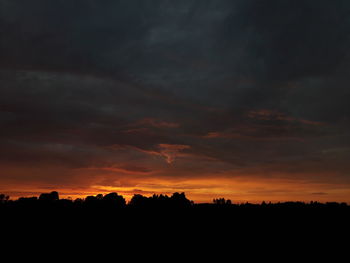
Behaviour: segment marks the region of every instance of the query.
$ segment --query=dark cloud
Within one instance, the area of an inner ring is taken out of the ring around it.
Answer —
[[[247,48],[251,49],[253,55],[257,60],[261,59],[264,63],[261,73],[265,73],[261,78],[267,78],[268,81],[288,81],[305,77],[320,76],[331,75],[342,63],[346,62],[346,57],[348,54],[347,47],[349,43],[349,27],[350,23],[349,16],[350,6],[347,1],[336,1],[331,4],[328,0],[314,2],[309,0],[300,2],[289,0],[263,2],[257,0],[255,1],[246,1],[239,11],[239,15],[233,13],[228,19],[228,29],[227,33],[231,35],[230,41],[235,41],[234,31],[230,31],[238,24],[241,31],[250,31],[252,38],[248,43]]]
[[[325,170],[334,172],[336,179],[321,175],[322,179],[347,181],[347,159],[350,147],[349,132],[350,108],[348,104],[350,81],[348,75],[349,62],[350,4],[344,0],[331,1],[253,0],[236,1],[194,0],[167,1],[161,0],[104,0],[43,1],[0,0],[0,158],[0,162],[7,167],[21,165],[30,167],[44,165],[60,166],[69,169],[101,169],[105,173],[148,175],[176,178],[181,173],[192,179],[208,173],[235,176],[237,170],[246,176],[252,171],[262,170],[261,176],[268,178],[274,173],[283,178],[299,172],[304,176]],[[113,184],[115,177],[100,179]]]

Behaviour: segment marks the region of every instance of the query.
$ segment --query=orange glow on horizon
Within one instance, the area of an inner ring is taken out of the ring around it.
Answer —
[[[154,178],[145,179],[141,182],[135,185],[130,186],[104,185],[98,184],[83,188],[72,188],[24,187],[17,187],[10,191],[6,191],[3,186],[0,192],[10,195],[12,199],[24,196],[37,196],[42,192],[58,191],[61,198],[69,198],[73,199],[80,198],[84,198],[89,195],[106,194],[112,192],[116,192],[124,197],[128,202],[134,194],[141,194],[145,196],[150,196],[154,194],[165,194],[170,195],[175,192],[185,192],[187,197],[197,203],[210,203],[215,198],[224,198],[232,200],[235,203],[243,203],[247,202],[254,203],[268,202],[301,201],[308,202],[312,201],[327,202],[350,202],[350,191],[346,186],[336,185],[330,186],[327,184],[312,184],[305,182],[296,182],[292,180],[270,179],[257,179],[253,180],[245,178],[223,178],[186,179],[176,182],[173,180]]]

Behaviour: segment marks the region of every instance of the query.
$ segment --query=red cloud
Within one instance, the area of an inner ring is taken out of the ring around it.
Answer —
[[[179,152],[184,151],[182,150],[188,149],[191,147],[187,145],[168,144],[160,144],[159,143],[160,153],[166,160],[169,164],[173,163],[175,159],[179,154]]]

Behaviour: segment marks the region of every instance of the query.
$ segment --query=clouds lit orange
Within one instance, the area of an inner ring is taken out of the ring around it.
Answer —
[[[60,1],[4,1],[0,0],[0,101],[0,191],[13,197],[38,195],[43,192],[58,191],[62,197],[78,197],[118,191],[128,200],[136,193],[147,195],[183,192],[193,201],[210,203],[213,198],[228,198],[236,202],[287,201],[326,201],[350,202],[350,146],[349,67],[350,25],[348,17],[350,6],[348,2],[272,0],[262,4],[258,0],[242,1],[146,1],[139,0],[121,1],[76,0],[74,5]]]

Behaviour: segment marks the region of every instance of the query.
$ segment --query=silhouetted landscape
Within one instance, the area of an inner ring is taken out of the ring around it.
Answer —
[[[268,202],[263,202],[259,204],[247,203],[235,203],[228,199],[222,198],[213,199],[213,203],[196,203],[188,199],[184,193],[175,193],[170,196],[161,194],[147,197],[139,194],[135,194],[128,203],[123,196],[113,192],[105,195],[101,194],[94,196],[87,196],[86,198],[68,199],[60,199],[58,192],[54,191],[50,193],[43,193],[38,197],[21,197],[16,200],[11,200],[9,196],[0,193],[0,211],[3,213],[9,213],[29,211],[38,213],[52,211],[58,211],[62,213],[79,213],[95,211],[111,213],[116,213],[121,215],[131,213],[137,211],[150,211],[154,213],[169,212],[173,211],[178,212],[203,213],[215,211],[215,215],[225,214],[227,215],[233,213],[237,215],[244,215],[253,212],[262,212],[267,214],[292,212],[297,213],[337,212],[350,213],[350,206],[346,203],[331,202],[323,203],[312,201],[308,203],[304,202],[282,202],[274,203]]]
[[[13,234],[13,230],[24,238],[44,236],[47,241],[54,239],[58,243],[57,237],[83,242],[92,238],[107,238],[112,237],[121,242],[125,240],[135,243],[136,247],[160,245],[167,246],[168,239],[174,249],[181,245],[185,245],[189,250],[194,242],[202,242],[209,246],[220,247],[221,241],[228,245],[234,241],[242,244],[254,242],[265,242],[266,237],[274,236],[274,242],[279,243],[278,239],[287,240],[295,238],[301,242],[309,243],[308,239],[300,240],[300,236],[310,237],[315,240],[319,236],[321,242],[325,235],[334,236],[346,233],[350,216],[350,207],[347,203],[293,202],[268,203],[264,202],[259,204],[245,203],[238,203],[222,198],[215,199],[210,203],[196,203],[188,199],[184,193],[175,193],[170,196],[162,195],[144,196],[136,193],[127,203],[124,197],[116,193],[102,194],[75,199],[61,199],[58,192],[42,193],[39,197],[23,197],[16,200],[12,200],[4,194],[0,195],[0,221],[4,230],[9,232],[11,238],[17,243],[17,236]],[[104,246],[102,240],[97,240],[98,246]],[[94,246],[95,242],[90,240],[87,245]],[[176,243],[178,238],[182,239],[181,243]],[[224,242],[225,238],[230,240]]]
[[[14,250],[11,256],[2,258],[16,261],[15,255],[25,255],[27,261],[31,261],[23,247],[29,248],[37,261],[46,253],[45,261],[74,259],[70,256],[58,259],[60,255],[73,249],[80,258],[98,251],[98,256],[113,253],[112,260],[119,261],[123,252],[127,252],[127,260],[135,260],[135,255],[146,261],[164,253],[163,261],[168,262],[183,254],[179,262],[189,261],[188,250],[200,261],[199,256],[204,255],[209,262],[225,262],[217,257],[228,252],[227,260],[238,261],[236,242],[250,251],[244,255],[244,262],[253,254],[263,261],[259,250],[251,246],[254,241],[258,247],[266,246],[266,256],[281,254],[280,263],[304,249],[316,255],[321,255],[336,241],[347,244],[350,217],[350,0],[66,0],[0,0],[0,232],[2,242],[10,246],[0,252]],[[206,257],[207,252],[216,252],[214,261]],[[326,248],[310,249],[321,242]],[[47,253],[45,246],[53,248],[53,253]],[[308,261],[306,257],[300,256],[296,261]],[[119,246],[119,241],[129,249]]]

